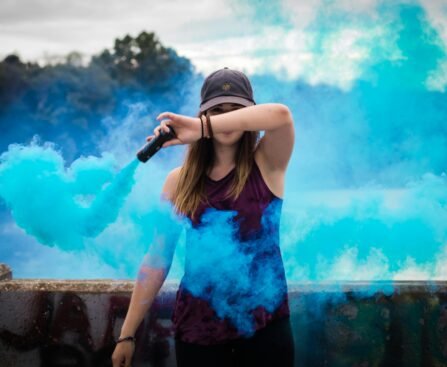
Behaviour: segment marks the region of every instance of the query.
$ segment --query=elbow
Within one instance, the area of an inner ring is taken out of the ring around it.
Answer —
[[[292,114],[290,110],[287,105],[281,104],[276,104],[276,109],[278,116],[278,120],[285,124],[289,124],[293,125],[293,118]]]
[[[137,278],[137,283],[143,284],[147,284],[147,282],[150,282],[158,284],[162,284],[166,278],[169,272],[170,268],[170,264],[167,266],[163,266],[159,264],[155,265],[151,265],[143,264],[140,268]]]

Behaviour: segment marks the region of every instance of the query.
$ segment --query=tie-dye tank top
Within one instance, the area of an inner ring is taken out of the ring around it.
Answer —
[[[282,200],[273,194],[267,186],[254,159],[252,168],[243,190],[237,199],[225,198],[226,191],[231,185],[235,172],[235,168],[221,179],[216,181],[207,176],[205,188],[209,204],[201,202],[197,210],[195,220],[190,220],[191,228],[187,230],[186,243],[185,272],[178,290],[172,319],[175,332],[175,337],[185,342],[207,345],[217,344],[241,337],[248,337],[274,320],[289,316],[289,308],[285,275],[279,245],[279,228]],[[236,229],[235,242],[229,242],[217,235],[205,236],[200,231],[215,220],[218,213],[231,213],[231,221]],[[223,257],[209,267],[196,265],[199,253],[201,260],[206,262],[209,255],[211,262],[214,252]],[[224,252],[228,257],[221,255],[224,246],[237,246],[237,253]],[[213,284],[212,278],[217,273],[220,278]],[[204,286],[198,286],[205,280]],[[194,236],[192,232],[201,234]]]

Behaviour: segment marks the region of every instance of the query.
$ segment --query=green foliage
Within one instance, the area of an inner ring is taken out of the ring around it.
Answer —
[[[36,64],[27,63],[27,64],[22,63],[18,56],[14,55],[8,55],[0,64],[0,113],[4,112],[7,107],[15,100],[19,97],[23,95],[24,92],[28,87],[30,83],[30,79],[35,71],[40,67]]]
[[[163,93],[170,90],[179,79],[188,76],[192,73],[192,67],[190,62],[185,58],[179,57],[173,49],[164,47],[153,33],[142,32],[135,39],[128,35],[120,39],[116,39],[114,44],[113,53],[105,49],[99,56],[92,58],[92,64],[99,66],[108,72],[111,77],[121,85],[153,93]]]
[[[50,141],[62,133],[76,136],[77,140],[90,139],[91,133],[107,133],[101,123],[102,118],[118,112],[125,101],[144,101],[154,104],[160,105],[160,109],[177,109],[183,104],[188,92],[187,84],[194,76],[192,65],[188,59],[178,56],[175,51],[162,45],[154,33],[141,32],[136,38],[127,35],[121,39],[116,39],[112,50],[105,49],[86,64],[81,53],[75,52],[70,53],[59,63],[40,66],[35,63],[23,63],[17,55],[10,55],[0,62],[0,126],[3,136],[0,142],[3,151],[10,142],[23,142],[37,133]]]

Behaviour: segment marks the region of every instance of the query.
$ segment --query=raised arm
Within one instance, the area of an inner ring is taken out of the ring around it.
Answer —
[[[274,103],[256,105],[221,114],[210,116],[213,133],[237,131],[266,131],[258,147],[259,154],[270,171],[284,171],[288,163],[293,149],[294,141],[294,125],[292,115],[288,107],[282,104]],[[158,129],[163,128],[166,132],[170,129],[165,125],[171,125],[176,132],[177,138],[164,143],[163,147],[180,144],[187,144],[196,141],[201,138],[201,122],[199,118],[190,117],[169,112],[164,112],[157,117],[158,120],[162,120],[159,127],[155,128],[155,134],[158,134]],[[207,135],[206,126],[205,124],[205,136]]]

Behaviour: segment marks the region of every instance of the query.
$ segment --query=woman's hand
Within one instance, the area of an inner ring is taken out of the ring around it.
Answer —
[[[175,130],[176,137],[166,142],[162,146],[163,148],[174,145],[187,144],[193,143],[201,138],[201,123],[200,118],[196,117],[196,118],[169,112],[163,112],[157,118],[157,120],[161,121],[159,126],[154,129],[154,135],[147,137],[146,141],[149,141],[160,134],[161,129],[166,132],[169,132],[168,124]]]
[[[126,341],[117,344],[113,353],[112,356],[113,367],[130,367],[131,365],[131,361],[134,351],[135,347],[134,342]]]

